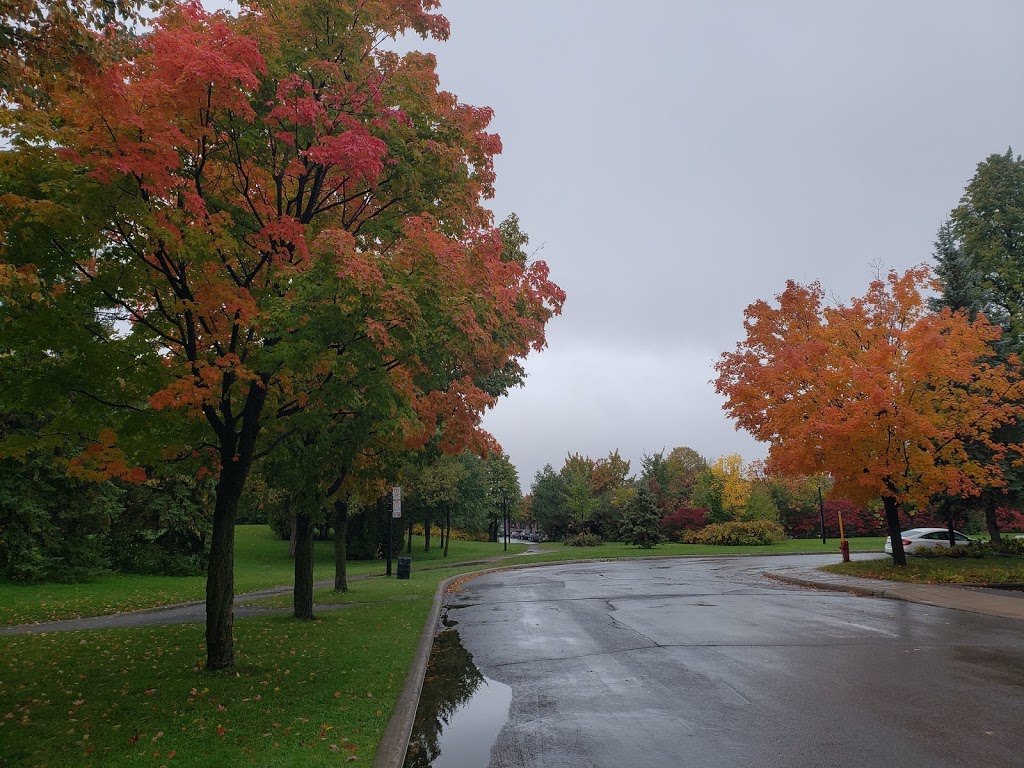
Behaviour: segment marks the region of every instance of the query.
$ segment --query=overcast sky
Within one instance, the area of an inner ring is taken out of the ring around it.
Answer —
[[[746,460],[763,457],[766,448],[732,427],[711,384],[713,360],[740,340],[744,307],[782,291],[786,280],[818,281],[842,300],[864,293],[877,265],[902,269],[930,260],[935,231],[962,194],[979,161],[1009,146],[1024,150],[1024,4],[1018,0],[839,2],[760,0],[515,0],[442,0],[453,33],[448,43],[415,46],[437,52],[442,86],[469,104],[492,106],[503,147],[493,208],[499,220],[513,210],[568,296],[563,315],[550,323],[547,350],[529,358],[527,384],[504,400],[484,420],[518,468],[524,492],[545,462],[559,468],[570,451],[598,458],[617,448],[637,472],[641,455],[686,444],[709,459],[738,451]]]

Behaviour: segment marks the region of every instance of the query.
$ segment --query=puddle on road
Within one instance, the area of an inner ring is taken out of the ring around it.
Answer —
[[[463,646],[457,630],[447,629],[436,636],[433,643],[411,738],[403,768],[480,768],[489,764],[490,750],[508,716],[512,696],[511,687],[483,676],[473,663],[472,656]]]

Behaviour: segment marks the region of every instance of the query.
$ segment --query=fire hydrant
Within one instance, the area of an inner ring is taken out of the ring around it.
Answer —
[[[842,557],[842,562],[850,562],[849,543],[847,540],[843,539],[840,543],[840,550]]]

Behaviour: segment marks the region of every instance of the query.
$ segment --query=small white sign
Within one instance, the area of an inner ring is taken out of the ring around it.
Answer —
[[[392,488],[392,518],[401,518],[401,489],[398,485]]]

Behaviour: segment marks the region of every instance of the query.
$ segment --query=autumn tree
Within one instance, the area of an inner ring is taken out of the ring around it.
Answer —
[[[716,362],[716,390],[726,397],[725,411],[756,438],[769,444],[769,467],[784,474],[829,474],[835,481],[835,495],[861,502],[882,497],[895,564],[905,564],[898,513],[901,506],[922,507],[936,493],[972,494],[1004,482],[997,464],[977,462],[966,448],[973,441],[983,441],[997,454],[1008,449],[993,443],[990,436],[998,426],[1015,421],[1020,384],[1016,358],[1008,365],[993,360],[991,344],[999,338],[999,330],[981,316],[972,322],[962,313],[928,311],[921,291],[933,286],[927,268],[919,267],[900,274],[894,271],[872,282],[866,295],[845,305],[827,306],[820,284],[803,286],[791,281],[777,299],[778,307],[759,300],[745,310],[745,339]]]
[[[668,496],[673,507],[678,507],[689,502],[692,497],[692,492],[697,474],[708,466],[708,461],[694,449],[688,446],[677,446],[670,451],[664,462],[667,470],[668,488]]]
[[[233,529],[239,499],[255,458],[300,433],[285,424],[313,408],[339,409],[347,399],[359,413],[368,400],[403,424],[410,441],[427,441],[446,418],[446,439],[458,442],[479,428],[480,415],[495,399],[479,381],[518,368],[521,357],[543,345],[543,327],[564,298],[541,261],[502,260],[502,240],[481,200],[492,196],[498,137],[487,131],[491,110],[467,106],[439,88],[433,56],[388,52],[380,43],[405,32],[444,40],[449,26],[430,0],[366,4],[312,0],[268,0],[247,4],[237,18],[204,12],[198,4],[171,4],[152,21],[149,35],[94,38],[117,50],[77,64],[49,84],[49,98],[16,110],[6,153],[0,291],[27,296],[32,309],[5,323],[3,344],[40,322],[77,328],[118,365],[94,399],[149,415],[174,413],[182,426],[165,434],[167,453],[202,461],[217,477],[207,595],[207,667],[232,667]],[[126,428],[100,447],[112,469],[131,463],[116,451],[134,434]],[[82,350],[50,348],[47,355],[74,362]]]
[[[76,62],[104,55],[110,49],[98,43],[97,33],[106,30],[108,35],[114,31],[123,34],[140,18],[140,11],[147,3],[119,0],[0,0],[0,110],[9,109],[47,99],[49,89],[55,78],[63,77]]]
[[[692,499],[695,506],[707,510],[707,521],[714,523],[765,519],[778,520],[777,510],[766,489],[752,481],[748,474],[748,470],[739,454],[730,454],[719,458],[696,473],[692,491]]]
[[[685,446],[679,446],[672,449],[666,457],[664,450],[643,455],[641,459],[641,472],[640,479],[650,488],[663,515],[668,515],[691,501],[698,474],[708,468],[708,462],[692,448]]]
[[[594,497],[595,505],[590,522],[591,532],[606,540],[614,540],[619,538],[621,517],[634,491],[630,474],[630,462],[622,458],[617,449],[612,451],[605,457],[595,460],[591,472],[591,489]]]
[[[830,478],[823,476],[786,476],[769,473],[762,462],[752,462],[751,467],[755,485],[766,493],[777,513],[776,518],[790,536],[799,537],[816,532],[820,533],[819,488],[825,496],[830,492],[832,484]]]
[[[721,501],[724,514],[731,520],[743,519],[751,494],[751,483],[747,477],[742,457],[738,454],[731,454],[717,458],[710,468],[712,473],[721,481]]]

